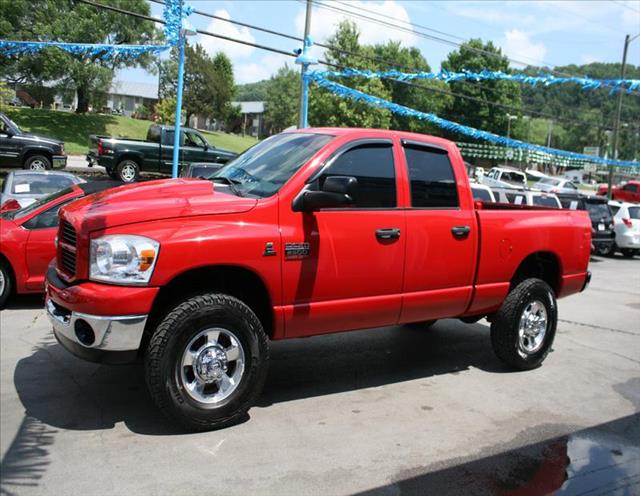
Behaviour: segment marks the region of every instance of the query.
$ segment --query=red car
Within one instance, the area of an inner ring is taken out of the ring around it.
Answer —
[[[48,264],[55,256],[54,239],[57,235],[58,221],[58,210],[64,205],[80,197],[120,184],[109,181],[77,184],[53,194],[42,198],[24,208],[0,213],[0,308],[3,307],[11,293],[23,294],[28,293],[42,293],[44,289],[44,279]]]
[[[632,180],[621,186],[614,186],[612,189],[612,199],[625,202],[640,203],[640,181]],[[597,194],[603,196],[607,195],[608,189],[608,185],[604,184],[598,187]]]
[[[384,130],[310,128],[270,136],[224,166],[208,179],[175,179],[128,185],[74,202],[61,210],[57,258],[47,273],[47,311],[59,342],[72,353],[87,360],[125,362],[144,356],[147,385],[157,405],[169,417],[190,429],[205,430],[228,425],[243,417],[259,395],[267,373],[270,341],[400,324],[421,323],[425,328],[437,319],[454,318],[473,323],[486,316],[491,323],[491,341],[497,356],[512,368],[523,370],[540,366],[551,349],[557,326],[557,299],[582,291],[590,280],[591,220],[586,212],[532,206],[474,202],[461,154],[453,142],[425,135]]]

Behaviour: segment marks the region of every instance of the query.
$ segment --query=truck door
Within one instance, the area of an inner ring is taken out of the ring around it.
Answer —
[[[185,130],[185,134],[183,152],[183,160],[185,164],[197,162],[212,162],[214,157],[208,153],[208,144],[199,133],[191,130]]]
[[[305,188],[318,188],[328,176],[353,176],[359,181],[354,203],[351,207],[327,209],[314,212],[293,212],[290,203],[281,202],[281,216],[284,320],[286,336],[301,336],[341,330],[356,329],[395,324],[399,317],[405,244],[404,211],[398,207],[398,189],[392,140],[357,140],[340,149],[329,159],[322,170]]]
[[[174,129],[165,130],[163,132],[163,139],[161,147],[161,158],[158,171],[167,174],[171,174],[172,170],[174,142]],[[184,131],[181,131],[180,144],[178,175],[180,175],[180,170],[183,163],[184,149],[184,139],[185,141]]]
[[[470,301],[475,270],[478,233],[474,210],[468,190],[468,183],[461,165],[455,174],[447,149],[402,139],[402,145],[410,187],[410,207],[406,212],[406,259],[404,277],[401,322],[414,322],[454,316],[463,312]]]

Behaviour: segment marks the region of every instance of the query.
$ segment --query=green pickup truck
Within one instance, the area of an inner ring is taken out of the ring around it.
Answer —
[[[90,166],[99,165],[104,167],[110,177],[129,183],[137,181],[141,172],[150,172],[171,174],[172,168],[174,133],[174,126],[150,125],[146,140],[127,138],[116,138],[109,136],[94,135],[90,136],[90,149],[86,158]],[[179,161],[180,167],[196,162],[203,163],[216,163],[223,164],[236,157],[237,153],[217,148],[208,143],[202,134],[194,129],[182,127],[180,135],[180,148]]]

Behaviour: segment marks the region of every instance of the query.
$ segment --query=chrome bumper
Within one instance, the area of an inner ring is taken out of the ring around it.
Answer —
[[[73,343],[89,350],[103,351],[107,352],[114,351],[131,351],[139,349],[148,315],[108,316],[99,316],[67,311],[53,303],[48,297],[46,303],[47,314],[52,324],[56,335],[60,335]]]

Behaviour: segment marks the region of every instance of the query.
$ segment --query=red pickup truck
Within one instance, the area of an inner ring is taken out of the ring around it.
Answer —
[[[155,402],[166,415],[192,430],[206,430],[231,424],[243,416],[260,393],[266,375],[271,341],[359,329],[422,322],[425,328],[438,319],[454,317],[472,323],[486,316],[491,323],[491,342],[498,357],[517,370],[538,367],[550,351],[557,324],[557,299],[581,291],[588,285],[591,223],[586,212],[514,205],[474,203],[461,154],[451,141],[423,135],[383,130],[313,128],[280,134],[266,139],[225,166],[210,179],[173,179],[126,186],[89,196],[61,209],[56,263],[49,268],[46,306],[58,341],[76,356],[99,362],[121,362],[144,358],[147,385]]]

